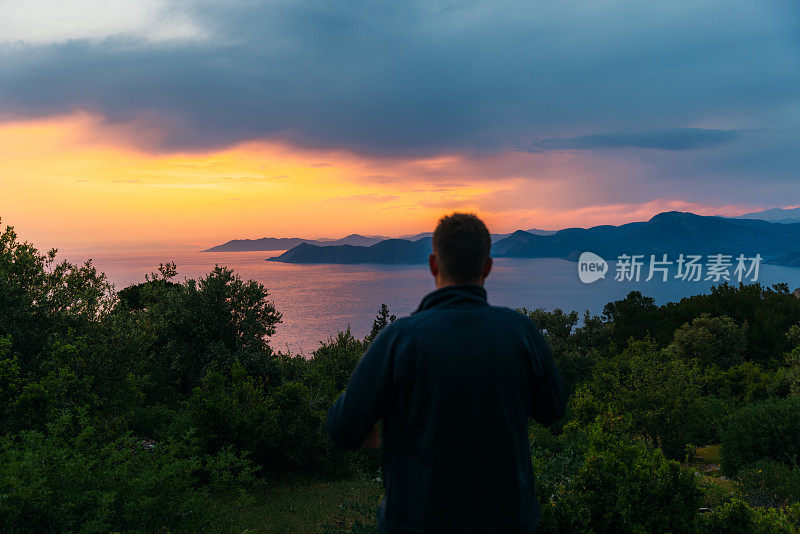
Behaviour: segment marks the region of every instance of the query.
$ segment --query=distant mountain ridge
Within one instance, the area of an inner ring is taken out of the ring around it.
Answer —
[[[622,254],[717,254],[742,254],[752,255],[759,253],[766,259],[776,258],[800,247],[800,224],[779,224],[753,219],[732,219],[681,212],[663,212],[644,222],[637,222],[616,226],[605,225],[584,229],[577,228],[561,230],[550,236],[538,236],[517,232],[505,240],[496,243],[493,251],[496,256],[517,257],[556,257],[574,260],[584,251],[592,251],[605,258],[614,258]]]
[[[256,251],[269,251],[288,250],[303,243],[323,247],[344,245],[361,246],[368,247],[385,240],[394,239],[386,236],[351,234],[343,238],[337,239],[322,238],[318,239],[310,239],[294,237],[290,238],[280,238],[268,237],[257,239],[237,239],[200,251],[203,252],[233,252]],[[432,232],[422,233],[402,236],[398,239],[417,241],[423,238],[428,238],[432,237]],[[552,235],[555,231],[532,229],[525,231],[539,235]],[[509,236],[511,234],[491,234],[492,242],[496,242]]]
[[[432,237],[433,232],[425,232],[423,233],[400,236],[400,239],[407,239],[412,241],[416,241],[423,238],[428,237]],[[555,230],[551,230],[530,229],[524,231],[526,232],[538,235],[551,235],[555,233]],[[505,238],[511,235],[509,232],[505,234],[490,234],[491,239],[493,243],[500,240]]]
[[[549,235],[538,235],[520,230],[494,242],[491,254],[495,257],[537,258],[549,257],[576,260],[582,251],[590,251],[612,260],[623,254],[667,254],[674,259],[679,254],[724,254],[753,256],[758,253],[768,262],[795,265],[800,247],[800,223],[781,224],[753,219],[736,219],[673,211],[657,214],[648,221],[630,223],[617,226],[605,225],[588,228],[571,228],[557,231]],[[293,263],[399,263],[404,264],[425,263],[431,250],[430,237],[416,240],[390,239],[368,246],[343,245],[322,247],[311,244],[301,244],[270,260]]]
[[[364,246],[342,245],[325,247],[307,243],[301,244],[276,257],[267,260],[289,263],[319,263],[352,264],[370,263],[381,264],[417,264],[426,262],[432,248],[430,236],[414,241],[403,239],[386,239],[370,246]]]
[[[366,236],[358,234],[352,234],[340,239],[321,239],[317,240],[301,238],[280,238],[238,239],[229,241],[202,251],[203,252],[257,251],[268,251],[287,250],[304,243],[325,247],[342,245],[369,246],[390,238],[383,236]]]
[[[736,219],[756,219],[785,224],[797,223],[800,222],[800,208],[772,208],[762,211],[749,213],[734,217]]]

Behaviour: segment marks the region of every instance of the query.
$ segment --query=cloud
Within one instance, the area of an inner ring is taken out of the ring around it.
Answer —
[[[231,184],[287,173],[286,185],[307,174],[315,181],[330,172],[357,187],[325,198],[373,188],[378,196],[429,191],[437,207],[475,202],[476,190],[501,191],[487,200],[498,211],[544,205],[573,210],[578,205],[640,203],[681,193],[687,201],[715,205],[799,203],[797,139],[800,135],[800,2],[785,0],[706,2],[643,2],[636,0],[553,2],[426,1],[321,3],[309,0],[233,1],[165,0],[64,0],[49,13],[50,1],[0,2],[0,119],[1,123],[82,112],[92,118],[93,144],[131,147],[154,157],[169,156],[176,166],[195,166],[200,176],[220,165],[201,157],[255,141],[279,145],[304,156],[291,168],[242,167]]]
[[[515,146],[522,140],[583,136],[592,131],[668,131],[692,125],[731,130],[764,127],[764,117],[773,112],[785,126],[798,99],[800,4],[786,1],[713,3],[684,0],[663,3],[628,0],[530,3],[520,0],[501,3],[428,1],[323,3],[299,0],[231,2],[184,1],[174,4],[166,23],[151,25],[167,33],[185,23],[201,38],[155,39],[142,32],[167,3],[149,0],[147,13],[130,17],[140,21],[128,26],[107,11],[108,29],[85,8],[92,27],[69,34],[69,25],[60,25],[51,36],[31,37],[36,21],[20,22],[16,36],[26,43],[0,45],[0,117],[34,117],[82,109],[103,115],[112,125],[138,120],[153,124],[152,133],[136,138],[147,150],[208,150],[260,138],[280,139],[305,147],[343,149],[376,155],[406,156],[468,150],[490,152]],[[118,4],[136,13],[134,0]],[[67,0],[68,6],[90,1]]]
[[[77,39],[98,40],[114,36],[125,36],[153,43],[186,39],[196,39],[201,37],[201,30],[181,8],[179,3],[162,0],[71,0],[55,2],[48,0],[26,0],[22,2],[0,2],[0,43],[21,43],[38,45],[64,42]]]
[[[673,151],[692,150],[716,147],[730,142],[740,137],[740,132],[735,130],[702,129],[698,128],[678,128],[634,133],[609,133],[589,135],[569,138],[553,138],[540,140],[519,148],[525,151],[534,152],[570,150],[586,150],[628,148],[637,148]]]

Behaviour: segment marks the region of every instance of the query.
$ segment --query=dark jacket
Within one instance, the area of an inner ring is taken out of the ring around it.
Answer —
[[[443,287],[425,296],[415,314],[390,324],[372,343],[355,370],[347,388],[328,413],[327,429],[331,439],[342,448],[357,448],[379,418],[383,420],[383,467],[385,495],[378,512],[379,529],[388,533],[496,533],[534,533],[539,522],[539,507],[536,499],[528,433],[528,418],[550,425],[564,415],[565,393],[546,341],[531,320],[511,309],[488,305],[484,288],[475,284]]]

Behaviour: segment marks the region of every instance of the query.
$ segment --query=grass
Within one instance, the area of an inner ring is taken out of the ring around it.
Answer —
[[[702,460],[709,464],[719,464],[721,461],[720,445],[718,444],[702,447],[695,449],[694,454],[695,458]]]
[[[707,446],[696,448],[693,452],[691,460],[687,466],[696,470],[699,477],[699,484],[704,494],[704,507],[715,508],[729,501],[732,497],[740,494],[739,483],[722,475],[720,468],[721,456],[719,443]]]
[[[218,520],[203,530],[208,532],[265,533],[321,533],[326,525],[336,524],[340,519],[350,523],[354,518],[354,511],[342,512],[342,504],[346,502],[361,502],[372,520],[382,494],[381,484],[364,478],[347,480],[324,481],[316,480],[293,480],[271,483],[252,493],[250,501],[232,498],[226,502],[220,502]]]
[[[345,525],[345,532],[355,518],[372,521],[383,491],[380,484],[365,477],[361,476],[353,479],[337,480],[324,480],[295,478],[264,483],[247,497],[230,497],[226,500],[217,502],[217,519],[203,530],[208,532],[233,533],[322,533],[327,525]],[[738,483],[721,476],[718,467],[720,456],[719,444],[695,449],[689,466],[698,471],[699,481],[705,492],[704,506],[713,508],[729,500],[731,496],[738,493]],[[359,503],[362,509],[347,507],[345,503]]]

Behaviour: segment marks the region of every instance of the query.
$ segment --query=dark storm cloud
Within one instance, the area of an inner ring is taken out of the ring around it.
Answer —
[[[719,145],[735,138],[734,131],[683,128],[691,124],[738,120],[750,127],[763,127],[762,118],[798,103],[800,4],[787,2],[618,1],[614,2],[313,2],[288,0],[272,2],[189,2],[182,6],[203,32],[201,39],[156,43],[119,37],[97,41],[79,40],[43,45],[0,45],[0,116],[39,116],[79,109],[99,112],[113,122],[156,117],[165,137],[139,141],[151,150],[203,149],[255,138],[276,137],[306,146],[344,148],[367,153],[393,155],[431,153],[444,150],[490,150],[513,147],[525,139],[541,139],[538,149],[591,148],[623,146],[680,150]],[[597,131],[646,133],[585,135]]]
[[[520,147],[521,150],[533,152],[592,149],[639,148],[673,151],[692,150],[716,147],[734,140],[740,136],[740,132],[733,130],[701,129],[696,128],[678,128],[672,129],[633,133],[609,133],[590,135],[568,138],[553,138],[537,141],[529,145]]]

